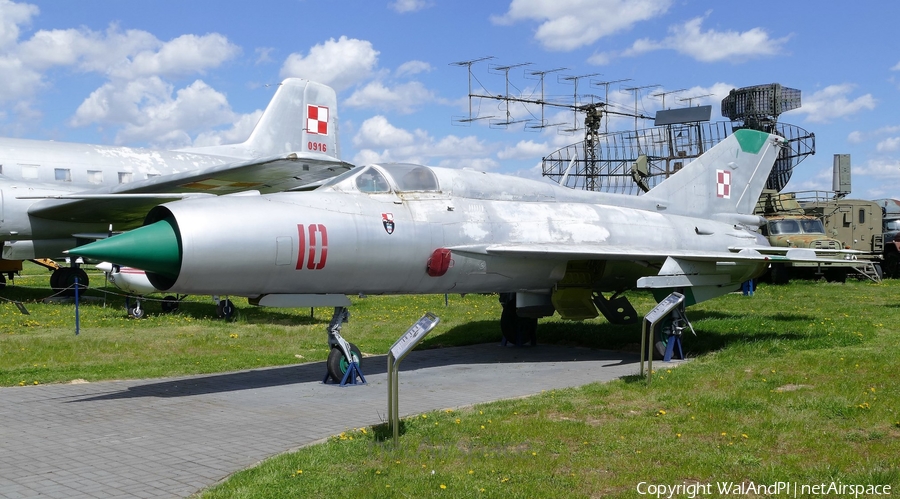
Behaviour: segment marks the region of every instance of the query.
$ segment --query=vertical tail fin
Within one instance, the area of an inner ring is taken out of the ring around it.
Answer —
[[[659,184],[644,196],[658,202],[669,213],[717,219],[717,215],[752,214],[783,143],[783,139],[775,135],[748,129],[742,129],[736,131],[678,172]]]
[[[335,91],[326,85],[299,78],[288,78],[281,83],[248,139],[244,143],[184,149],[194,152],[223,155],[248,159],[294,153],[300,154],[311,153],[319,153],[340,159],[340,149],[338,131],[337,100]]]
[[[336,93],[331,87],[304,79],[288,78],[283,81],[248,139],[242,144],[256,156],[266,156],[294,152],[316,152],[339,158],[340,154],[337,125],[337,106]]]

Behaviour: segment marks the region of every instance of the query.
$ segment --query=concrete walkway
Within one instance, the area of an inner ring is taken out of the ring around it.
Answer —
[[[387,419],[387,390],[386,357],[364,358],[362,369],[369,384],[342,388],[321,382],[326,370],[323,363],[179,378],[0,388],[0,498],[163,498],[186,497],[268,457],[355,428],[376,425]],[[543,345],[533,348],[504,348],[493,343],[413,352],[401,364],[399,396],[401,416],[458,407],[638,374],[638,356],[623,353]]]

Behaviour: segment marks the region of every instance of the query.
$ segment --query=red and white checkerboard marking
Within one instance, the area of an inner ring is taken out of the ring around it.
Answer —
[[[312,105],[308,105],[307,114],[307,131],[312,134],[327,135],[328,133],[328,122],[329,112],[328,107]]]
[[[717,180],[717,190],[716,195],[720,198],[730,199],[731,181],[731,172],[727,170],[716,170]]]

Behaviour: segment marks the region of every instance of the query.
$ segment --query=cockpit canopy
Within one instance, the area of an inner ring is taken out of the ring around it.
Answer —
[[[347,187],[351,185],[361,192],[368,193],[387,193],[393,190],[399,192],[426,191],[436,191],[440,190],[437,179],[432,170],[427,167],[419,165],[398,163],[373,166],[368,166],[358,169],[354,169],[346,173],[333,178],[322,186],[343,190],[342,185]]]

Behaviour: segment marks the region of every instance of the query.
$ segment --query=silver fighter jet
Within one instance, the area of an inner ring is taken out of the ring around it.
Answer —
[[[220,293],[248,297],[254,305],[282,307],[335,306],[337,314],[353,294],[500,293],[506,298],[500,323],[505,338],[516,341],[527,340],[535,331],[537,318],[558,313],[565,319],[579,320],[598,316],[598,310],[615,323],[639,320],[633,308],[620,293],[637,287],[652,290],[659,300],[675,289],[681,291],[688,305],[739,289],[742,283],[761,274],[771,260],[816,258],[810,251],[767,255],[770,246],[756,230],[763,220],[752,212],[784,140],[775,135],[745,129],[738,131],[644,195],[634,196],[574,190],[540,181],[489,173],[405,164],[371,165],[344,173],[312,192],[181,200],[152,208],[142,228],[71,250],[71,254],[142,268],[155,288],[189,295]],[[349,358],[352,353],[332,334],[332,354]]]
[[[0,138],[0,239],[3,243],[3,260],[22,260],[58,257],[81,241],[105,237],[111,224],[116,231],[138,227],[149,209],[163,200],[224,194],[252,190],[264,193],[316,187],[325,180],[348,170],[352,166],[339,160],[336,95],[330,87],[306,80],[291,78],[281,83],[249,138],[244,143],[169,151],[5,138]],[[55,287],[68,287],[76,276],[86,285],[87,275],[80,269],[61,268],[50,278]],[[215,216],[216,224],[226,226],[232,222]]]

